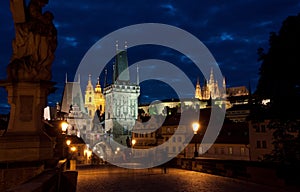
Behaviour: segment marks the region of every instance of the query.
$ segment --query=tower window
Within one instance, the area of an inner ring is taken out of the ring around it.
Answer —
[[[90,96],[89,98],[89,102],[92,102],[92,98]]]

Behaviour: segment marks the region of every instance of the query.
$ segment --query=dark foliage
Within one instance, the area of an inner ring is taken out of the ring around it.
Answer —
[[[256,98],[262,99],[267,98],[271,99],[270,105],[266,108],[261,105],[256,105],[253,109],[252,113],[272,120],[269,125],[269,128],[274,130],[273,139],[274,137],[274,149],[271,154],[265,156],[265,160],[270,161],[277,162],[280,164],[279,169],[280,175],[289,181],[293,180],[298,181],[300,178],[296,177],[290,178],[289,174],[286,170],[296,173],[299,169],[300,157],[300,139],[299,135],[300,119],[300,75],[298,69],[300,65],[300,13],[296,16],[290,16],[284,21],[278,34],[274,33],[275,32],[270,33],[269,45],[269,49],[266,54],[262,48],[258,48],[259,61],[261,62],[260,77],[255,95]]]
[[[262,98],[271,98],[271,103],[272,115],[275,117],[285,118],[287,119],[298,118],[300,113],[299,106],[300,108],[300,77],[298,69],[300,65],[300,13],[296,16],[290,16],[284,21],[278,34],[274,33],[275,32],[270,33],[269,45],[269,49],[266,54],[262,48],[258,48],[259,61],[262,62],[259,73],[260,77],[255,94]]]

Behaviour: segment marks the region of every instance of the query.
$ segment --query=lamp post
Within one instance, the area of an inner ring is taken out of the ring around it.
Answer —
[[[194,130],[194,135],[195,139],[194,139],[195,141],[195,145],[194,158],[198,157],[197,145],[196,138],[197,137],[195,137],[200,126],[198,122],[196,122],[192,124],[193,132]]]
[[[74,155],[74,154],[77,150],[78,149],[74,146],[73,145],[70,149],[71,151],[71,155],[70,166],[70,170],[76,170],[76,159]]]
[[[65,146],[66,133],[67,133],[68,123],[64,121],[60,124],[61,130],[61,134],[60,139],[61,137],[60,141],[61,139],[60,143],[63,144],[60,146],[62,146],[61,150],[62,148],[62,158],[66,158],[66,154],[68,157],[68,146]],[[67,145],[71,144],[69,143],[70,144],[66,143]]]
[[[136,145],[136,140],[134,139],[132,139],[131,144],[132,144],[131,147],[132,148],[134,148],[135,143]],[[133,154],[133,149],[132,150],[132,156]]]

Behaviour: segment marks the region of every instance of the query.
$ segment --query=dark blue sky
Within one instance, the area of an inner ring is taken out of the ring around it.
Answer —
[[[187,31],[195,36],[205,44],[214,56],[223,74],[226,78],[228,86],[248,85],[249,80],[254,90],[256,86],[260,64],[257,60],[257,48],[262,47],[267,49],[269,34],[272,31],[276,32],[280,29],[282,21],[289,15],[297,15],[300,11],[300,2],[296,0],[214,0],[209,1],[199,0],[189,0],[181,1],[161,0],[157,1],[149,0],[129,1],[111,0],[107,1],[99,0],[75,0],[69,1],[49,0],[49,4],[43,9],[51,11],[54,15],[54,19],[58,32],[58,47],[56,51],[56,58],[53,64],[53,81],[57,82],[57,89],[56,94],[49,97],[49,101],[53,103],[60,100],[66,72],[68,72],[70,81],[74,79],[74,74],[82,58],[91,46],[102,37],[120,28],[139,23],[162,23],[176,26]],[[11,42],[14,37],[14,28],[8,0],[0,0],[0,79],[6,79],[6,68],[12,53]],[[181,66],[195,84],[198,75],[193,68],[187,68],[185,57],[171,50],[151,47],[129,50],[129,62],[135,62],[146,58],[167,60],[171,62],[178,62],[176,66]],[[145,83],[141,86],[144,91],[143,99],[150,98],[158,99],[161,94],[163,99],[169,97],[163,91],[163,85],[158,85],[154,88],[149,86],[154,83]],[[6,92],[1,88],[0,93],[0,114],[8,107],[6,100]],[[88,77],[82,77],[82,81],[86,81]],[[97,78],[94,77],[94,84]]]

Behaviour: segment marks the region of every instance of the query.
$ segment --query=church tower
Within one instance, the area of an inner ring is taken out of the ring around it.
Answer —
[[[140,92],[140,88],[138,83],[130,83],[130,76],[128,68],[128,63],[126,45],[124,50],[118,50],[118,44],[116,45],[117,51],[115,58],[115,63],[113,67],[113,75],[112,84],[107,86],[104,88],[105,102],[105,131],[110,131],[113,135],[114,139],[121,143],[125,143],[126,137],[131,135],[131,131],[134,126],[136,121],[138,117],[138,99]]]
[[[210,98],[210,92],[207,81],[205,78],[202,94],[203,94],[202,97],[203,100],[209,100]]]
[[[201,86],[200,85],[199,79],[198,77],[197,81],[195,93],[195,98],[202,100]]]
[[[91,80],[91,75],[89,75],[88,83],[86,87],[85,96],[85,108],[87,109],[88,113],[89,116],[93,119],[96,109],[94,103],[94,95],[95,95],[93,86]]]
[[[105,108],[105,99],[103,94],[102,91],[99,79],[98,77],[97,82],[94,93],[94,103],[96,110],[99,110],[100,111],[100,115],[104,114]]]

